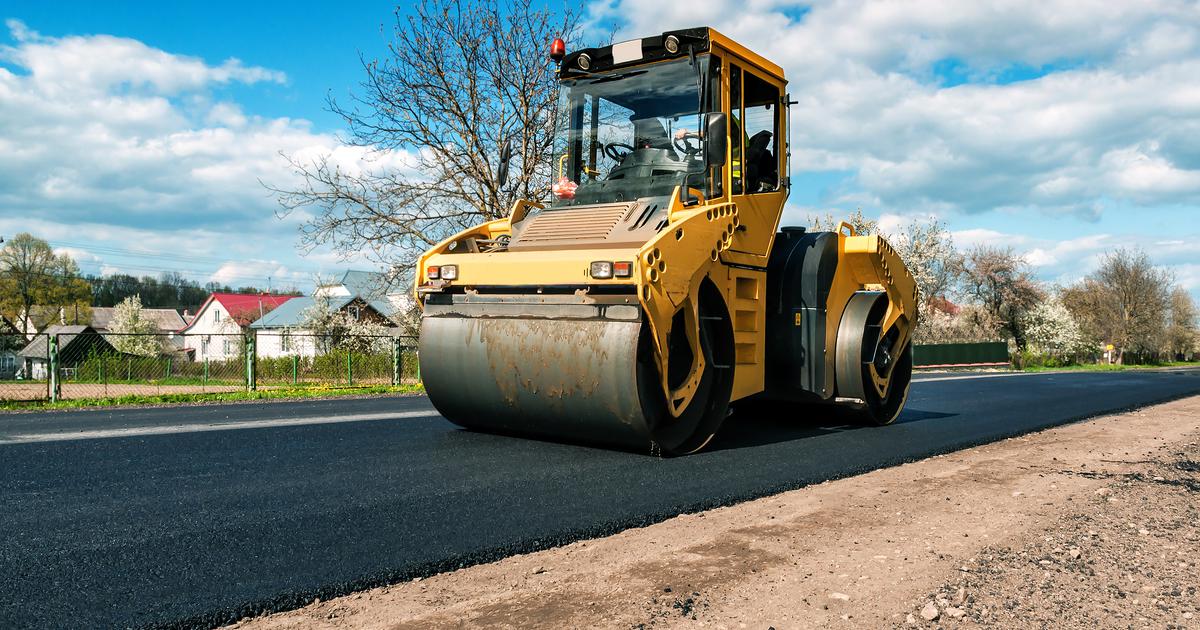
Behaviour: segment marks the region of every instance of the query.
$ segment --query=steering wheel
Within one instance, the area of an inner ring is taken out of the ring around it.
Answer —
[[[611,143],[605,144],[603,150],[604,154],[611,159],[618,162],[622,161],[624,158],[635,150],[633,146],[627,144],[626,143]]]
[[[686,156],[690,156],[700,153],[701,148],[699,138],[692,136],[685,136],[673,140],[674,147],[681,153]]]

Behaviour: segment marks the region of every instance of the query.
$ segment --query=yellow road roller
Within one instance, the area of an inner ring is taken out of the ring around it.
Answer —
[[[872,425],[893,423],[906,401],[912,370],[911,334],[916,324],[916,285],[895,251],[878,235],[859,235],[845,222],[833,233],[778,226],[790,186],[788,97],[782,68],[710,28],[694,28],[568,53],[557,39],[551,49],[561,83],[551,199],[517,201],[507,217],[454,234],[420,257],[414,287],[422,309],[420,355],[424,384],[431,401],[446,418],[466,428],[674,455],[694,453],[710,442],[735,405],[768,405],[801,418],[832,411]]]

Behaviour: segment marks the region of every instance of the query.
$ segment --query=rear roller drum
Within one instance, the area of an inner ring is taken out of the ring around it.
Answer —
[[[899,331],[894,327],[881,336],[881,326],[888,307],[887,295],[877,292],[859,292],[852,297],[846,309],[839,327],[836,364],[838,397],[847,400],[841,408],[850,419],[867,425],[882,426],[893,423],[899,415],[906,401],[911,381],[912,367],[912,343],[907,343],[897,352],[892,351]],[[876,375],[882,382],[882,394],[876,384]]]

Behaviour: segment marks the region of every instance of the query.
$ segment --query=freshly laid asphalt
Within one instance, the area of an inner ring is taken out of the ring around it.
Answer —
[[[313,600],[610,533],[692,511],[724,505],[970,446],[1083,418],[1200,393],[1200,370],[1068,373],[969,378],[930,376],[915,382],[904,414],[894,426],[867,429],[835,425],[833,420],[733,416],[708,452],[672,459],[467,432],[438,417],[425,397],[417,397],[0,415],[0,627],[213,626],[259,612],[293,608]]]

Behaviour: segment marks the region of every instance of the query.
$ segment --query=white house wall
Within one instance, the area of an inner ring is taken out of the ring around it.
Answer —
[[[183,339],[183,347],[194,350],[194,360],[199,361],[207,360],[214,361],[231,359],[239,357],[242,347],[239,337],[242,331],[239,325],[233,320],[225,307],[217,300],[212,300],[197,314],[192,326],[181,335]]]
[[[256,340],[256,352],[259,357],[271,358],[288,356],[313,357],[318,355],[316,340],[311,331],[300,329],[291,330],[286,333],[278,329],[266,329],[257,331]]]

